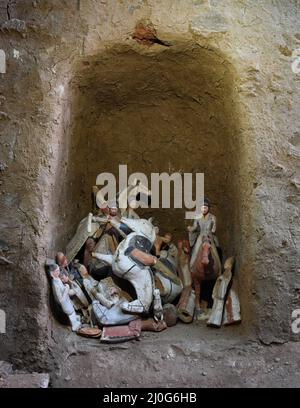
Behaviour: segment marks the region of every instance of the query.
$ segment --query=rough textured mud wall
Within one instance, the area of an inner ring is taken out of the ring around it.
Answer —
[[[0,162],[1,168],[0,229],[1,261],[0,306],[6,313],[7,321],[6,334],[0,334],[0,359],[12,359],[18,365],[26,365],[30,368],[45,369],[51,359],[50,347],[54,345],[52,338],[51,318],[48,307],[48,284],[43,267],[43,263],[53,236],[52,231],[53,210],[57,212],[55,195],[61,181],[57,176],[58,169],[56,160],[60,160],[61,147],[64,143],[62,136],[62,104],[59,82],[63,77],[63,71],[56,68],[57,62],[67,58],[70,47],[63,42],[76,44],[77,33],[71,33],[70,27],[77,19],[75,15],[71,25],[65,15],[72,17],[72,9],[60,2],[8,2],[0,1],[0,47],[6,52],[6,74],[1,74],[0,83],[1,106],[0,131]],[[62,19],[66,30],[63,41],[62,34]]]
[[[131,155],[137,158],[139,150],[129,151],[143,135],[152,135],[151,126],[159,135],[155,147],[143,141],[138,148],[150,152],[144,156],[142,171],[150,171],[151,149],[160,149],[172,136],[175,146],[171,156],[180,157],[176,145],[188,139],[196,143],[199,154],[215,177],[208,179],[208,193],[218,204],[217,213],[222,223],[221,238],[229,246],[231,230],[233,246],[238,253],[237,273],[239,278],[245,328],[252,328],[263,342],[283,341],[291,337],[290,326],[290,312],[300,304],[299,291],[299,132],[300,77],[291,71],[292,51],[300,47],[299,8],[296,1],[238,1],[218,2],[213,0],[161,1],[107,1],[89,0],[73,2],[51,0],[14,2],[1,0],[0,5],[1,48],[7,53],[7,74],[0,74],[1,190],[0,213],[1,237],[1,255],[13,264],[1,258],[0,307],[7,312],[7,334],[0,337],[0,358],[13,358],[16,363],[39,367],[49,363],[51,354],[56,347],[51,335],[56,326],[47,309],[47,282],[42,265],[62,235],[61,246],[73,227],[67,213],[64,220],[65,208],[69,208],[76,224],[88,203],[79,204],[78,213],[73,206],[74,195],[85,197],[86,189],[94,182],[95,173],[103,169],[88,162],[86,177],[87,186],[77,177],[72,191],[67,189],[65,183],[85,168],[81,166],[73,172],[74,159],[87,160],[80,151],[89,152],[80,135],[85,137],[110,171],[108,156],[110,133],[121,143],[130,171],[140,167],[130,161]],[[160,39],[171,44],[161,52],[157,43],[144,52],[145,45],[137,43],[132,37],[136,23],[142,19],[151,20]],[[178,164],[171,161],[172,172],[182,165],[201,172],[201,164],[195,151],[187,146],[193,161]],[[203,144],[207,137],[213,145],[207,157]],[[223,170],[222,174],[214,170],[211,155]],[[117,148],[113,164],[122,158]],[[165,164],[157,160],[154,165],[163,170]],[[208,92],[205,97],[198,89],[202,85]],[[133,135],[127,144],[122,134]],[[64,190],[71,191],[63,203]],[[155,70],[155,63],[159,64],[162,75]],[[166,90],[167,98],[161,99],[162,90]],[[130,121],[134,124],[135,132],[131,134]],[[115,101],[121,99],[121,104],[116,110]],[[73,155],[77,145],[81,155]],[[81,74],[83,87],[77,86]],[[213,147],[220,149],[218,156]]]

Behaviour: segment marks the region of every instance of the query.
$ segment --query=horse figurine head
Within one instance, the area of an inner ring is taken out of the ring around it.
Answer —
[[[132,219],[124,217],[122,217],[121,221],[128,226],[131,230],[140,235],[144,235],[147,238],[153,243],[155,240],[156,236],[155,232],[155,228],[152,223],[152,218],[146,219]]]
[[[202,242],[201,262],[204,265],[208,265],[209,263],[209,257],[211,246],[211,242],[209,237],[208,236],[204,236]]]
[[[178,254],[180,257],[182,253],[186,253],[184,254],[188,255],[190,254],[190,245],[188,240],[179,240],[177,245],[178,249]]]

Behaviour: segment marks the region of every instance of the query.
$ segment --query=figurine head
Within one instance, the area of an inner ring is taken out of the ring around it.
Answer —
[[[60,271],[59,266],[55,263],[50,265],[49,266],[49,275],[53,278],[59,278],[60,276]]]
[[[112,216],[116,216],[118,213],[118,207],[116,202],[115,201],[112,201],[108,202],[109,211],[109,215]]]
[[[85,278],[89,276],[89,274],[85,266],[84,265],[80,265],[79,269],[78,269],[83,279],[84,278]]]
[[[109,215],[114,217],[115,216],[117,215],[118,211],[117,207],[110,207],[109,211]]]
[[[166,243],[170,243],[172,240],[172,234],[171,233],[167,233],[164,235],[165,241]]]
[[[93,251],[95,247],[95,240],[92,238],[88,238],[85,244],[85,249],[89,252],[93,252]]]
[[[209,210],[209,207],[204,205],[204,206],[201,207],[201,213],[204,215],[208,214]]]
[[[210,210],[211,205],[209,200],[208,198],[204,198],[204,202],[202,207],[201,208],[201,213],[204,215],[208,214]]]
[[[64,253],[62,252],[58,252],[56,255],[55,259],[57,263],[60,267],[67,267],[68,263],[67,259]]]
[[[68,277],[67,273],[63,272],[61,273],[60,274],[60,278],[63,283],[66,284],[70,281],[69,276]]]
[[[118,295],[119,295],[119,290],[115,287],[113,286],[109,288],[109,293],[111,296]]]

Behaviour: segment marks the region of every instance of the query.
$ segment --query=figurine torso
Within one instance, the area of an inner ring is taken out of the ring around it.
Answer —
[[[206,215],[201,214],[199,218],[200,219],[196,219],[199,230],[199,232],[203,235],[207,235],[211,233],[215,234],[216,230],[216,218],[213,214],[209,213]]]

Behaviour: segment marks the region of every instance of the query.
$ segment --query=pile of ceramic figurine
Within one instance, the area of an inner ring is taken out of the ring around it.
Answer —
[[[139,338],[142,331],[161,331],[176,324],[178,320],[188,324],[196,320],[204,320],[210,326],[218,327],[241,322],[240,309],[235,280],[233,276],[234,257],[227,259],[223,267],[215,234],[215,218],[210,212],[210,202],[206,200],[199,216],[188,229],[189,239],[179,241],[177,245],[173,242],[171,233],[160,234],[159,227],[153,224],[153,220],[140,218],[131,206],[121,211],[118,199],[107,202],[103,201],[94,207],[94,211],[81,221],[74,236],[67,246],[65,253],[59,252],[55,255],[55,259],[47,259],[46,268],[51,284],[56,312],[66,317],[73,331],[82,336],[94,338],[100,338],[101,342],[118,342]],[[208,283],[210,288],[206,302],[202,300],[201,287]]]

